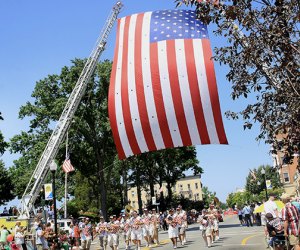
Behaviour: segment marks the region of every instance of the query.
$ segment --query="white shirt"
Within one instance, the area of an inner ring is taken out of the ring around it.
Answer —
[[[269,213],[271,213],[275,219],[277,217],[275,211],[277,210],[277,206],[275,202],[270,200],[268,200],[268,201],[264,203],[264,210],[266,214]]]
[[[24,237],[22,233],[21,232],[17,232],[15,235],[15,243],[18,245],[20,245],[24,243]]]

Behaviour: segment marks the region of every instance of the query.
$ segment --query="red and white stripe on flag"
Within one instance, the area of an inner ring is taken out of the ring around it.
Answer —
[[[148,12],[125,17],[118,20],[117,37],[109,93],[109,116],[114,139],[118,153],[120,159],[145,152],[168,148],[201,144],[227,144],[220,107],[211,49],[206,26],[200,20],[196,20],[196,15],[194,11],[186,10],[171,10],[165,11]]]
[[[69,173],[70,172],[75,171],[75,170],[72,164],[71,163],[70,159],[66,159],[63,164],[62,167],[62,168],[65,173]]]

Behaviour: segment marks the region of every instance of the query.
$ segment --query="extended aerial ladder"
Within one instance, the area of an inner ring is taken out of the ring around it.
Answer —
[[[123,6],[122,2],[118,1],[114,6],[97,40],[96,45],[89,57],[73,90],[69,97],[66,105],[53,132],[44,150],[25,190],[21,200],[21,205],[19,209],[20,214],[20,218],[30,218],[30,213],[34,207],[34,204],[39,194],[45,179],[50,169],[50,165],[55,158],[60,145],[63,140],[76,111],[85,92],[89,81],[96,67],[98,61],[105,47],[108,37],[119,14]]]

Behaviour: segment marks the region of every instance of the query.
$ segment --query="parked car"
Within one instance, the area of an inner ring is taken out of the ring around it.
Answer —
[[[70,225],[72,224],[72,220],[70,219],[61,219],[57,220],[57,222],[59,230],[67,231],[70,232]]]

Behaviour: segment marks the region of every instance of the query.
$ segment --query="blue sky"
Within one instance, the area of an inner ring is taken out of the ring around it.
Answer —
[[[32,0],[28,1],[21,0],[17,1],[0,1],[0,31],[1,35],[0,58],[0,110],[5,120],[0,122],[0,129],[7,140],[22,130],[26,131],[28,127],[28,120],[18,120],[18,113],[20,106],[31,100],[31,94],[37,81],[51,74],[59,73],[62,67],[70,64],[70,59],[87,57],[90,53],[109,13],[115,1],[85,0],[56,0],[48,1]],[[230,145],[226,146],[209,145],[205,146],[197,146],[198,158],[205,172],[202,177],[203,184],[216,193],[221,200],[225,201],[228,194],[236,189],[244,186],[246,176],[249,170],[263,164],[271,164],[272,159],[268,153],[269,146],[255,140],[259,130],[257,125],[250,131],[244,131],[242,126],[243,122],[227,120],[223,114],[225,128]],[[234,102],[230,99],[231,86],[225,78],[225,74],[228,69],[215,63],[222,114],[228,110],[240,110],[250,100],[241,100]],[[120,16],[141,12],[164,9],[174,9],[175,5],[173,0],[123,0],[125,7]],[[112,59],[115,42],[115,34],[116,28],[114,28],[107,44],[107,50],[103,53],[101,60]],[[224,44],[225,40],[212,34],[213,27],[209,27],[212,46]],[[11,166],[13,160],[18,156],[5,153],[2,157],[7,167]]]

